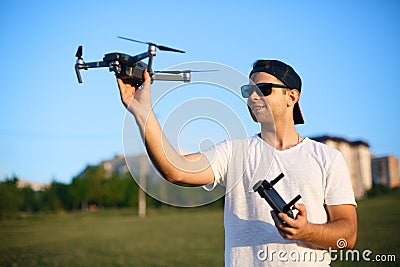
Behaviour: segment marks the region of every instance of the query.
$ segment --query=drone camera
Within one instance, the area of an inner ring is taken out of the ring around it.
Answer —
[[[140,86],[143,84],[143,75],[148,65],[142,62],[137,62],[135,65],[131,66],[121,65],[117,62],[116,66],[118,70],[111,69],[111,65],[110,67],[110,71],[114,71],[115,72],[117,77],[123,79],[130,79],[135,85]]]
[[[120,61],[112,61],[111,63],[110,61],[109,67],[109,71],[112,72],[112,71],[116,73],[117,75],[120,74],[121,70],[121,66],[119,62]]]

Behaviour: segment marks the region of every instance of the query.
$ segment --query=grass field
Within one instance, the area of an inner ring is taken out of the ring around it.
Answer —
[[[332,263],[332,266],[400,266],[400,190],[395,190],[384,195],[359,201],[357,210],[358,220],[358,238],[356,246],[353,250],[358,250],[360,254],[360,261],[345,261],[345,255],[342,261],[338,260]],[[362,260],[362,253],[366,250],[371,250],[372,254],[367,258],[370,258],[370,262]],[[390,256],[395,254],[396,262],[382,261],[378,262],[378,260],[392,257]],[[340,255],[337,252],[338,259]],[[374,256],[378,256],[376,260]]]
[[[223,213],[222,209],[213,208],[169,209],[151,210],[146,218],[138,218],[134,210],[106,210],[94,212],[71,213],[47,215],[30,215],[19,219],[0,222],[0,266],[192,266],[223,266]],[[386,195],[361,201],[358,208],[359,224],[358,242],[355,249],[362,251],[368,249],[373,252],[369,257],[373,259],[375,255],[396,255],[397,265],[400,266],[400,229],[399,225],[400,209],[398,203],[400,199],[400,190]],[[337,260],[331,266],[397,266],[392,262],[349,262]]]
[[[2,222],[0,230],[0,266],[221,266],[223,262],[223,215],[221,210],[206,210],[200,208],[196,209],[179,209],[157,210],[149,211],[147,218],[138,218],[133,210],[117,210],[40,216],[36,216],[18,220]]]

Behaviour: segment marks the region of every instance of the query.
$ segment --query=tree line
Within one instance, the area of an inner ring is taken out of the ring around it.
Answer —
[[[138,201],[139,188],[130,173],[122,174],[115,172],[109,175],[102,166],[87,166],[82,173],[72,179],[69,184],[53,181],[48,189],[36,191],[28,187],[19,188],[17,185],[18,178],[14,176],[6,179],[0,182],[0,218],[7,218],[12,217],[21,212],[51,212],[81,210],[88,210],[94,208],[107,208],[112,207],[116,208],[129,207],[137,207]],[[153,198],[147,197],[147,205],[157,207],[162,204]]]

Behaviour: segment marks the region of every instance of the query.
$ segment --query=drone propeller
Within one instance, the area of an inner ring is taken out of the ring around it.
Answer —
[[[122,39],[139,43],[145,44],[152,45],[158,48],[159,50],[168,51],[181,53],[185,53],[185,51],[180,50],[176,49],[161,45],[158,45],[154,43],[149,42],[145,42],[132,39],[124,37],[118,36],[118,38]]]
[[[83,47],[81,46],[79,46],[77,52],[76,51],[76,56],[78,59],[82,59],[83,49]]]
[[[203,72],[211,72],[220,71],[218,70],[180,70],[182,71],[176,70],[177,71],[172,70],[170,71],[154,71],[154,73],[158,73],[173,74],[180,74],[185,73],[198,72],[196,73]]]

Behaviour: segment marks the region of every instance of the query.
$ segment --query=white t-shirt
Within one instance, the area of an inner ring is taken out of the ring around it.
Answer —
[[[322,224],[327,223],[328,219],[324,205],[330,205],[349,204],[356,205],[347,167],[342,154],[338,151],[321,143],[306,138],[296,146],[282,151],[277,150],[269,145],[257,135],[247,139],[224,141],[207,151],[203,152],[210,161],[215,177],[215,182],[204,187],[210,191],[218,184],[226,187],[224,215],[225,239],[225,266],[278,266],[282,265],[291,266],[328,266],[331,260],[328,251],[321,250],[301,241],[286,240],[281,237],[276,228],[270,213],[271,208],[265,200],[257,193],[253,191],[253,186],[257,181],[264,180],[270,181],[283,172],[284,176],[274,187],[287,203],[300,193],[301,198],[297,203],[302,203],[306,206],[308,220],[312,223]]]

